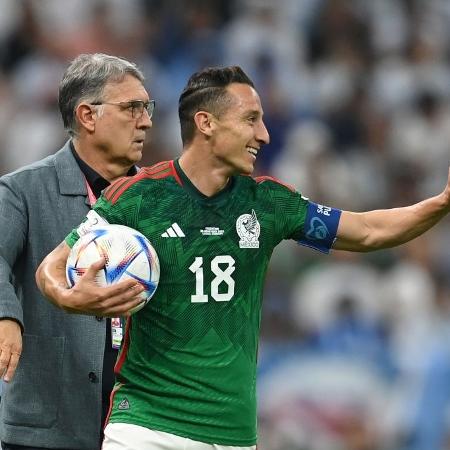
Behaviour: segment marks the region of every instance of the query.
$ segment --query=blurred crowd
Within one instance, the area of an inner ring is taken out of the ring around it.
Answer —
[[[176,157],[182,149],[177,114],[178,95],[191,73],[204,66],[240,64],[254,81],[261,96],[271,142],[258,154],[257,173],[272,175],[292,185],[314,201],[342,209],[358,211],[407,205],[440,192],[446,183],[450,157],[450,1],[446,0],[69,0],[0,0],[0,175],[56,151],[67,139],[57,108],[57,87],[68,61],[80,53],[97,51],[123,56],[138,63],[147,77],[147,88],[157,104],[143,165]],[[450,450],[450,236],[448,219],[423,237],[401,248],[364,255],[343,254],[321,255],[291,243],[283,243],[275,252],[267,278],[259,360],[259,450]]]

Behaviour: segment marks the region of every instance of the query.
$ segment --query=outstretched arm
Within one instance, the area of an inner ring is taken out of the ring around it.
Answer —
[[[66,262],[70,252],[70,247],[63,241],[43,260],[36,273],[36,282],[41,291],[52,303],[70,313],[76,313],[108,317],[116,317],[125,314],[140,303],[142,299],[139,295],[144,289],[140,284],[133,280],[126,280],[109,287],[99,287],[95,281],[96,272],[104,267],[106,261],[100,260],[92,264],[86,272],[72,288],[67,285],[65,273]]]
[[[333,245],[333,249],[360,252],[365,252],[385,248],[393,247],[409,241],[424,233],[447,215],[450,209],[450,168],[446,188],[441,194],[418,203],[407,207],[371,211],[362,213],[343,211],[340,220],[337,232],[337,237]]]

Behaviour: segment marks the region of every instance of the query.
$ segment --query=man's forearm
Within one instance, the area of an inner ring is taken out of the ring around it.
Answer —
[[[393,247],[403,244],[419,236],[432,227],[449,213],[449,201],[448,196],[445,192],[436,196],[410,206],[383,210],[377,210],[361,213],[343,212],[338,230],[338,237],[333,247],[340,250],[361,251],[361,252]]]
[[[375,210],[371,213],[367,213],[370,226],[374,229],[372,246],[375,248],[386,248],[396,246],[407,242],[421,235],[432,227],[442,219],[449,211],[449,206],[443,194],[441,194],[408,207],[391,209],[380,212]]]
[[[43,260],[36,273],[36,282],[42,294],[57,306],[61,307],[59,299],[63,291],[67,290],[68,286],[66,280],[65,269],[67,257],[70,250],[68,246],[64,243],[62,243],[51,253]]]

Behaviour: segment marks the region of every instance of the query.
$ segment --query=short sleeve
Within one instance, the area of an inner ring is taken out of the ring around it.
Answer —
[[[266,177],[263,181],[268,190],[268,194],[275,205],[276,225],[278,241],[285,239],[292,239],[296,241],[300,244],[314,249],[324,253],[328,253],[334,243],[341,214],[341,210],[314,203],[289,186],[282,183],[275,179]]]
[[[256,179],[264,202],[269,202],[274,215],[275,245],[285,239],[290,239],[299,240],[302,234],[308,204],[308,200],[293,188],[272,177],[258,177]]]
[[[120,204],[113,205],[102,196],[96,203],[79,226],[71,231],[69,235],[66,236],[65,241],[70,248],[72,248],[80,237],[88,232],[92,226],[104,224],[116,224],[127,225],[126,221],[123,218],[123,214],[120,208]]]

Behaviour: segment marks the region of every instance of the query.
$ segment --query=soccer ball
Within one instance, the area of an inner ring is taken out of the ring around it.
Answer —
[[[66,265],[66,276],[68,284],[71,288],[87,270],[91,264],[99,260],[103,257],[106,262],[105,267],[97,272],[95,280],[101,286],[107,286],[128,279],[134,279],[146,288],[141,294],[143,301],[129,312],[132,314],[143,308],[154,294],[158,285],[160,273],[159,259],[153,247],[147,238],[138,231],[124,225],[107,224],[93,227],[77,241],[71,250]]]

